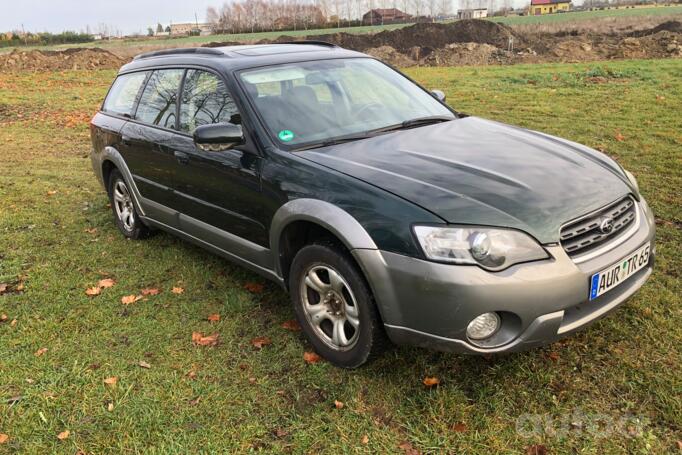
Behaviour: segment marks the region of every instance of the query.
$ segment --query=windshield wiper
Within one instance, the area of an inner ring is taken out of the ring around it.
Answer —
[[[456,117],[444,116],[429,116],[425,117],[416,118],[404,121],[400,124],[394,125],[391,127],[387,127],[384,131],[396,130],[401,129],[407,129],[415,127],[438,123],[454,120]]]
[[[365,132],[363,133],[337,137],[337,138],[321,141],[312,143],[296,149],[295,151],[302,151],[310,149],[319,148],[334,145],[355,141],[369,138],[373,136],[372,132]]]

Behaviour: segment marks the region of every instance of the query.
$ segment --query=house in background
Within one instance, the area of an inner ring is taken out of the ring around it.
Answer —
[[[403,12],[395,8],[390,8],[386,9],[373,9],[364,14],[362,18],[363,25],[378,25],[396,23],[404,23],[412,21],[412,15]]]
[[[476,9],[462,9],[458,10],[457,15],[457,19],[480,19],[488,17],[488,8],[478,8]]]
[[[571,1],[569,0],[531,0],[529,15],[541,15],[566,12],[570,11]]]

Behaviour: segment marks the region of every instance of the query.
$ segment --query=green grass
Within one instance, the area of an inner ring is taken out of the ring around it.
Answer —
[[[407,72],[428,87],[444,89],[451,104],[459,110],[557,134],[603,150],[635,174],[658,219],[657,268],[646,286],[616,313],[575,336],[545,348],[515,355],[487,358],[455,355],[396,347],[376,362],[356,371],[339,370],[326,363],[307,365],[301,356],[308,347],[300,334],[279,327],[294,316],[285,293],[269,283],[261,294],[244,289],[248,282],[264,283],[257,276],[162,232],[144,242],[126,241],[115,229],[106,198],[90,169],[87,118],[94,112],[114,75],[114,71],[0,74],[0,282],[9,284],[10,292],[0,296],[0,313],[8,316],[0,325],[0,432],[9,436],[0,453],[201,453],[205,452],[402,453],[406,443],[424,453],[524,453],[529,445],[544,444],[551,453],[672,453],[682,437],[682,327],[680,270],[682,266],[682,162],[682,60],[649,60],[597,64],[523,65],[510,67],[414,68]],[[570,431],[524,437],[515,427],[524,414],[544,416],[560,431],[562,421]],[[602,435],[595,432],[598,417],[630,418],[632,436],[624,429]],[[217,347],[197,347],[191,343],[192,331],[221,334]],[[116,279],[115,286],[90,299],[84,291],[105,275]],[[156,286],[162,293],[128,306],[121,305],[120,298]],[[258,336],[270,336],[272,344],[256,351],[249,341]],[[425,375],[441,378],[440,387],[427,390],[421,383]],[[103,379],[118,376],[117,387],[104,386]],[[70,438],[60,442],[56,434],[69,429]],[[205,320],[213,312],[222,316],[216,324]],[[169,291],[175,285],[186,290],[177,296]],[[140,360],[151,364],[150,370],[138,366]],[[41,357],[33,354],[41,348],[49,349]],[[346,405],[336,410],[334,399]]]
[[[603,18],[658,16],[682,14],[682,6],[675,6],[665,7],[661,7],[626,9],[616,9],[592,11],[578,11],[566,13],[561,13],[537,16],[530,15],[524,16],[492,17],[491,20],[509,25],[520,25],[531,24],[536,25],[563,22],[577,22],[587,20]]]

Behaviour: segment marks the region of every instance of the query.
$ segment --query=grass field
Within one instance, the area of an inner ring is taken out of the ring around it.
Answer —
[[[483,358],[396,347],[376,362],[356,371],[339,370],[323,362],[307,365],[302,356],[309,348],[300,334],[280,327],[294,316],[283,291],[248,272],[162,232],[145,242],[126,241],[115,229],[105,195],[90,169],[87,120],[95,111],[115,73],[111,71],[0,74],[0,282],[8,285],[0,297],[0,453],[220,453],[256,451],[298,453],[586,453],[679,453],[682,436],[682,284],[679,277],[682,266],[682,60],[673,60],[472,68],[414,68],[407,72],[430,88],[443,88],[455,109],[558,134],[605,151],[635,174],[658,219],[657,268],[647,285],[617,313],[573,337],[547,347],[516,355]],[[220,334],[217,347],[195,346],[191,333]],[[124,306],[121,297],[139,294],[143,288],[158,288],[161,293]],[[105,277],[116,283],[92,298],[84,292]],[[251,339],[267,336],[273,343],[256,350]],[[430,389],[421,384],[426,376],[440,378],[440,385]],[[217,323],[206,320],[212,313],[221,315]],[[103,382],[115,376],[116,385]]]
[[[576,22],[604,18],[611,18],[649,16],[658,16],[682,14],[682,6],[671,6],[669,7],[661,7],[626,9],[616,9],[596,11],[580,11],[565,13],[536,16],[522,16],[492,17],[491,20],[509,25],[536,25],[567,22]]]

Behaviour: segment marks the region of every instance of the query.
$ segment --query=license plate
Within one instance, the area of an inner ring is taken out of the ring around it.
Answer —
[[[650,244],[647,244],[624,258],[619,262],[614,264],[591,277],[590,301],[597,298],[622,283],[629,277],[647,265],[649,260],[650,248]]]

